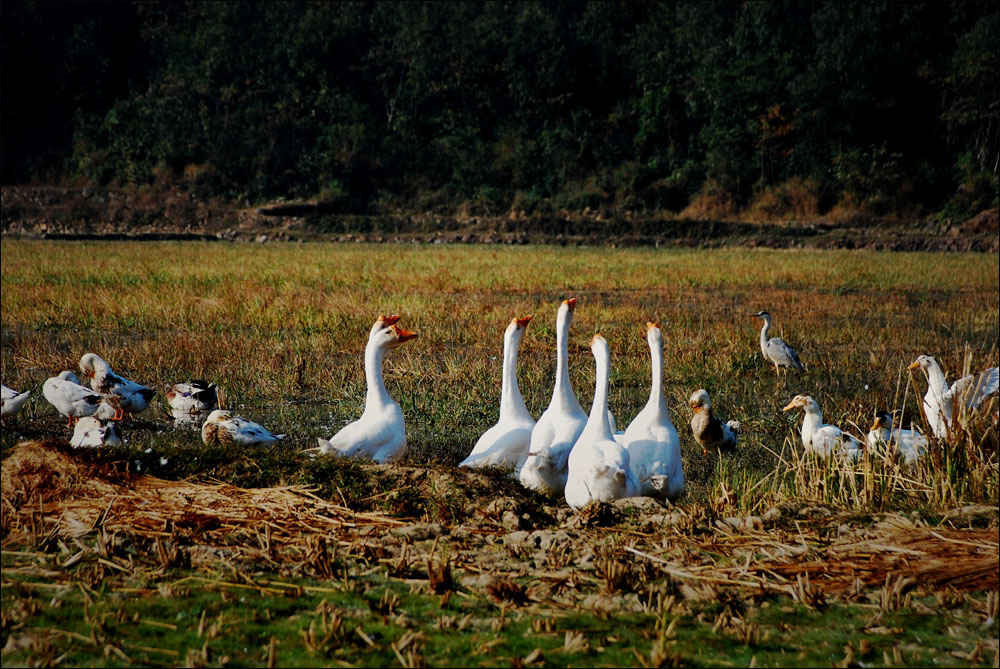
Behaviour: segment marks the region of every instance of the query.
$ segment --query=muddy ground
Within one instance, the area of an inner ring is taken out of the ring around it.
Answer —
[[[112,189],[75,189],[40,187],[4,187],[0,201],[0,229],[5,236],[62,239],[219,240],[247,242],[304,241],[424,243],[476,243],[694,247],[739,246],[781,248],[859,248],[907,251],[964,251],[997,252],[1000,248],[1000,216],[997,209],[987,210],[964,222],[928,218],[900,221],[859,214],[832,219],[755,222],[683,220],[659,214],[627,213],[611,216],[592,211],[576,212],[563,211],[529,216],[515,210],[504,215],[357,215],[340,213],[321,203],[275,203],[257,207],[196,200],[182,192],[144,194]]]

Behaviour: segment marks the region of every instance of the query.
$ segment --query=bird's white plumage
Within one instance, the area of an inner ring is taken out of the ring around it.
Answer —
[[[74,448],[87,447],[118,446],[122,444],[121,434],[117,426],[112,423],[106,423],[92,416],[86,416],[79,419],[76,423],[70,443]]]
[[[801,430],[801,439],[806,452],[811,452],[825,458],[833,456],[839,456],[849,460],[856,460],[862,456],[864,445],[857,439],[834,426],[823,424],[823,416],[818,404],[811,396],[798,395],[782,410],[787,411],[797,407],[804,410],[803,424]]]
[[[566,502],[575,509],[579,509],[594,501],[610,501],[639,495],[641,489],[637,479],[631,470],[629,452],[615,441],[607,415],[608,390],[610,371],[610,355],[607,342],[601,335],[594,335],[591,346],[597,369],[594,399],[590,415],[583,431],[571,450],[568,460],[568,472],[565,494]]]
[[[978,375],[969,374],[958,379],[949,387],[944,373],[936,359],[929,355],[921,355],[910,365],[910,369],[920,368],[926,375],[928,383],[928,389],[923,399],[924,411],[932,433],[939,438],[945,438],[955,418],[955,411],[971,411],[981,404],[985,398],[997,391],[1000,381],[1000,370],[996,367],[990,368]]]
[[[927,455],[929,447],[929,440],[917,430],[893,429],[893,418],[888,412],[876,412],[875,420],[866,438],[867,446],[876,452],[895,452],[901,457],[906,465],[911,466],[915,464],[923,457]]]
[[[580,406],[573,391],[569,375],[568,354],[568,335],[576,302],[575,298],[563,301],[558,310],[556,327],[557,347],[557,359],[555,381],[552,398],[549,405],[539,418],[532,431],[528,455],[518,474],[519,481],[527,487],[552,494],[561,494],[566,486],[569,454],[587,422],[587,415]]]
[[[101,394],[80,384],[78,379],[74,373],[68,370],[63,370],[58,376],[48,378],[43,385],[43,397],[61,413],[68,418],[70,423],[77,419],[94,415],[98,410],[102,400]]]
[[[679,437],[671,420],[663,390],[663,371],[662,330],[655,324],[647,322],[647,340],[650,350],[652,375],[650,396],[646,404],[625,430],[623,447],[628,451],[630,468],[640,485],[642,495],[671,500],[677,499],[683,491],[684,478]]]
[[[498,422],[481,435],[470,454],[459,466],[464,467],[505,466],[518,469],[526,459],[535,422],[526,407],[517,382],[517,364],[518,350],[531,317],[512,319],[505,332],[504,339],[500,410]]]
[[[286,435],[275,435],[259,424],[234,415],[230,411],[220,410],[213,410],[206,419],[202,427],[202,440],[207,445],[217,444],[224,445],[229,444],[244,445],[266,445],[282,439]]]
[[[367,387],[365,408],[360,418],[342,429],[329,440],[318,438],[318,452],[335,454],[345,457],[358,457],[369,458],[377,462],[391,462],[400,460],[405,453],[406,443],[405,424],[401,408],[389,395],[383,382],[382,367],[384,355],[404,342],[416,337],[416,333],[406,331],[397,327],[398,316],[380,318],[371,330],[365,352],[365,368]]]
[[[17,414],[27,402],[30,397],[30,391],[18,392],[4,385],[0,384],[0,416],[6,418]]]
[[[116,419],[128,414],[136,414],[147,409],[155,392],[151,389],[114,373],[108,363],[99,356],[93,353],[87,353],[80,359],[80,370],[91,379],[91,388],[100,393],[109,404],[116,409]]]

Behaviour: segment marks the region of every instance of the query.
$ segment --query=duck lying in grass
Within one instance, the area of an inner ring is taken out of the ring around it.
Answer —
[[[866,438],[867,446],[875,451],[881,451],[888,449],[890,453],[898,455],[907,466],[913,466],[928,453],[929,443],[928,438],[916,430],[893,429],[893,418],[888,412],[880,411],[875,413],[874,422]]]
[[[114,423],[102,421],[92,416],[87,416],[77,420],[70,443],[74,447],[86,447],[119,446],[123,443],[120,430]]]
[[[797,407],[802,409],[805,413],[801,430],[801,439],[806,452],[814,453],[824,458],[839,456],[851,461],[859,459],[863,454],[864,446],[859,440],[845,433],[835,426],[823,424],[823,416],[818,404],[811,396],[797,395],[782,411],[789,411]]]
[[[166,396],[171,416],[176,420],[194,420],[216,409],[219,401],[217,384],[207,382],[196,378],[186,383],[174,383],[167,389]]]
[[[250,445],[267,445],[284,438],[285,435],[275,435],[261,425],[234,415],[224,410],[214,410],[208,417],[202,427],[202,440],[207,445],[224,445],[233,444],[245,446]]]

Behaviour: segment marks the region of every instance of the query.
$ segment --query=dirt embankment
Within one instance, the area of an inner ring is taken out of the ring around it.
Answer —
[[[915,250],[1000,252],[1000,214],[997,209],[987,210],[960,225],[931,218],[904,223],[860,216],[834,222],[828,220],[759,222],[689,220],[673,218],[670,214],[627,214],[611,217],[590,211],[528,215],[514,211],[505,216],[414,214],[357,215],[340,213],[321,203],[279,203],[257,207],[200,201],[183,192],[144,194],[125,190],[36,187],[4,187],[0,201],[0,227],[4,236],[48,239],[217,240],[250,242],[305,241],[428,243],[476,243],[691,247],[856,248],[911,251]]]

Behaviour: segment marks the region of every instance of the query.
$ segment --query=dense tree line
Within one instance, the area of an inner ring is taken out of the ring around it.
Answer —
[[[806,198],[822,210],[839,203],[876,212],[946,211],[960,216],[996,204],[1000,155],[1000,7],[995,2],[915,3],[885,2],[462,2],[9,2],[2,6],[2,182],[58,181],[106,185],[152,184],[187,189],[196,197],[248,200],[317,197],[347,212],[468,207],[487,213],[544,207],[680,210],[699,197],[743,208],[752,202]]]

